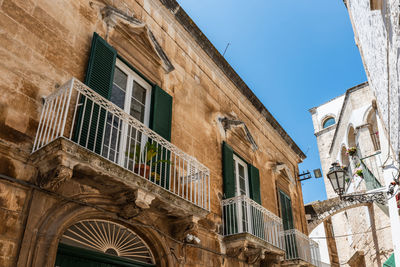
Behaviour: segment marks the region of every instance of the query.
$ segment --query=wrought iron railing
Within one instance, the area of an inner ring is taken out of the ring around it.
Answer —
[[[251,199],[243,195],[223,200],[222,203],[222,209],[224,224],[224,235],[227,236],[244,233],[248,233],[257,237],[280,249],[285,250],[284,241],[282,235],[283,228],[281,219]]]
[[[363,177],[366,185],[366,189],[368,190],[372,190],[383,187],[380,181],[383,181],[383,174],[382,167],[381,152],[379,152],[374,154],[360,159],[360,164],[362,168],[363,172]]]
[[[286,250],[285,259],[288,260],[302,260],[312,264],[319,267],[321,262],[320,257],[319,247],[318,243],[308,237],[299,231],[295,229],[290,229],[292,230],[287,230],[283,232],[284,237]]]
[[[375,151],[377,151],[381,149],[380,143],[379,136],[378,132],[374,132],[376,133],[372,133],[370,134],[371,138]]]
[[[208,168],[166,140],[139,121],[108,100],[104,98],[79,81],[73,78],[45,99],[33,147],[33,153],[58,138],[66,138],[139,176],[204,209],[210,210],[210,172]]]

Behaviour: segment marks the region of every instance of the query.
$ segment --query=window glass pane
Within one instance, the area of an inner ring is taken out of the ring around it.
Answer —
[[[323,128],[326,128],[334,124],[335,124],[335,119],[331,117],[331,118],[326,119],[323,124]]]
[[[125,98],[125,94],[127,83],[127,75],[120,70],[120,69],[116,67],[115,69],[113,83],[111,94],[111,102],[115,104],[122,109],[124,109]]]
[[[136,82],[133,83],[131,102],[130,115],[134,117],[138,120],[142,122],[144,122],[145,109],[146,97],[146,89],[141,86]]]
[[[146,96],[146,89],[144,88],[136,82],[134,82],[133,87],[133,92],[132,94],[133,98],[134,98],[140,102],[140,103],[145,104]]]
[[[239,164],[238,168],[239,166],[239,176],[243,178],[244,176],[244,167],[243,166]]]

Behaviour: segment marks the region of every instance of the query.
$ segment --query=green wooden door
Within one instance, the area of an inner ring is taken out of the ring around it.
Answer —
[[[151,267],[156,265],[154,265],[137,262],[127,259],[103,253],[81,248],[75,247],[60,243],[58,248],[56,260],[54,267]]]

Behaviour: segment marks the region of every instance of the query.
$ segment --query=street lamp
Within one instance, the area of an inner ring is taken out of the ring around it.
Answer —
[[[345,184],[346,186],[345,179],[346,173],[344,169],[340,167],[338,163],[334,162],[327,175],[328,179],[329,179],[334,190],[339,196],[343,195],[343,194],[345,190]]]
[[[383,205],[387,204],[387,199],[386,195],[393,195],[393,186],[390,184],[389,191],[385,192],[379,191],[380,192],[364,193],[359,194],[355,193],[349,194],[345,194],[346,184],[345,179],[346,181],[346,171],[336,162],[331,164],[332,166],[327,174],[327,176],[335,192],[339,195],[340,199],[346,201],[363,203],[372,202],[376,202]]]

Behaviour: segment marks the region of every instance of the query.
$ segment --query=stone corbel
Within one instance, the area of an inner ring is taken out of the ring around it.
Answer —
[[[267,250],[260,248],[256,248],[246,247],[248,248],[244,251],[244,255],[248,264],[254,264],[258,261],[263,260],[265,257],[265,251]]]
[[[268,253],[264,253],[265,256],[262,262],[265,263],[260,265],[260,266],[264,267],[277,266],[281,266],[279,265],[282,260],[282,256],[280,255]]]
[[[266,249],[259,247],[257,247],[253,246],[246,242],[244,242],[242,246],[238,246],[232,247],[227,250],[227,254],[228,256],[236,258],[243,259],[249,264],[255,264],[260,261],[265,259]]]
[[[73,172],[72,168],[62,165],[58,165],[58,166],[52,169],[45,172],[41,171],[39,171],[39,173],[37,181],[37,185],[43,189],[52,190],[54,191],[58,189],[61,184],[71,179],[72,177]]]
[[[136,216],[144,209],[149,209],[152,201],[156,198],[154,195],[141,189],[136,189],[135,191],[131,191],[125,192],[119,196],[117,196],[117,201],[121,203],[121,209],[119,215],[126,219],[130,219]]]
[[[197,235],[198,229],[198,224],[199,218],[195,216],[188,216],[174,221],[171,231],[173,236],[177,239],[180,240],[184,240],[184,239],[188,233],[189,234]]]

